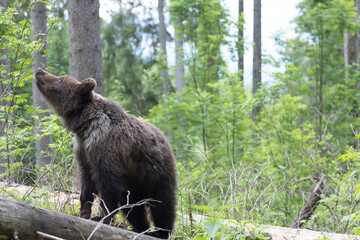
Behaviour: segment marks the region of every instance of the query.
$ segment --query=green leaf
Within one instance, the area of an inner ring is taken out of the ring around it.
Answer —
[[[217,235],[216,234],[221,226],[221,225],[218,221],[207,219],[205,222],[205,227],[206,231],[211,238],[213,238]]]
[[[193,206],[193,209],[205,211],[209,211],[210,209],[208,206],[204,205],[197,205]]]
[[[45,4],[50,7],[51,6],[49,2],[48,1],[40,0],[39,1]]]
[[[267,237],[262,234],[255,234],[253,235],[257,238],[255,239],[265,240],[270,238],[268,237]]]
[[[26,26],[25,25],[27,21],[28,20],[23,20],[18,23],[22,26]]]

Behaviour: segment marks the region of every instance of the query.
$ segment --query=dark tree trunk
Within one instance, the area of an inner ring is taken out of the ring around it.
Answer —
[[[30,11],[33,28],[31,32],[31,36],[33,41],[40,41],[43,45],[42,49],[34,55],[33,69],[34,71],[40,67],[46,68],[48,65],[48,60],[46,55],[44,51],[47,50],[47,44],[46,40],[47,30],[47,15],[46,5],[41,2],[35,2]],[[34,122],[35,124],[36,133],[40,135],[40,139],[35,139],[36,157],[36,165],[40,168],[51,163],[50,150],[48,146],[51,142],[51,136],[47,135],[43,136],[43,131],[41,127],[41,117],[45,115],[42,113],[35,116]],[[34,79],[32,83],[33,97],[33,104],[34,108],[39,110],[48,109],[47,105],[41,98],[41,96]],[[46,179],[38,175],[40,185],[46,184]]]
[[[70,75],[80,81],[88,77],[92,77],[96,80],[97,84],[95,91],[104,96],[103,71],[101,49],[100,29],[99,4],[99,0],[69,0],[68,5],[69,18],[68,22],[69,30]],[[80,189],[80,183],[78,177],[74,177],[74,187]],[[75,176],[79,176],[79,168],[75,174]]]
[[[353,34],[352,34],[348,32],[345,35],[345,56],[346,56],[345,60],[345,64],[346,66],[359,63],[358,62],[358,54],[359,48],[358,31],[357,31]],[[358,11],[358,0],[352,0],[356,9],[357,13]]]
[[[344,49],[345,67],[348,67],[346,76],[348,78],[354,78],[355,74],[358,69],[358,63],[359,41],[359,35],[357,30],[353,35],[349,32],[345,32],[345,44]],[[358,101],[359,101],[358,97],[354,97],[354,98],[350,104],[351,104],[351,113],[353,117],[357,118],[359,115],[359,106]],[[358,0],[351,0],[353,3],[357,13],[356,17],[354,20],[355,22],[359,14],[359,11]],[[360,85],[356,82],[356,83],[351,85],[350,87],[354,92],[354,96],[359,86]]]
[[[314,189],[305,205],[299,212],[295,218],[291,225],[291,228],[301,228],[308,219],[312,216],[316,209],[319,204],[323,190],[324,186],[324,175],[322,172],[317,179],[318,179],[318,181]]]
[[[253,74],[252,93],[255,94],[258,90],[260,86],[261,82],[261,0],[254,0],[254,26],[253,39],[254,43],[253,50]],[[253,109],[252,115],[252,119],[255,120],[256,117],[260,110],[260,106],[255,106]]]
[[[96,80],[97,84],[96,92],[104,96],[103,75],[103,70],[101,52],[100,26],[99,9],[99,0],[69,0],[68,4],[69,20],[68,19],[69,27],[69,40],[70,62],[70,75],[80,81],[88,77],[92,77]]]

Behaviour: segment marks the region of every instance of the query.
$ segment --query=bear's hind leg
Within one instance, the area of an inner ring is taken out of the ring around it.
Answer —
[[[111,221],[118,212],[119,211],[115,211],[118,207],[119,200],[115,198],[106,196],[107,195],[101,195],[102,199],[101,200],[101,207],[102,211],[101,214],[101,218],[105,218],[103,222],[106,224],[110,224]]]
[[[176,219],[176,212],[175,205],[165,201],[164,201],[160,203],[153,203],[151,207],[150,208],[153,222],[155,226],[159,230],[154,231],[151,235],[158,238],[167,239],[169,238],[174,225],[174,223]]]
[[[124,217],[129,223],[133,228],[133,231],[141,233],[142,232],[144,232],[150,228],[150,224],[148,220],[147,213],[145,207],[145,205],[141,205],[139,206],[132,207],[130,208],[126,208],[122,209],[122,212]]]

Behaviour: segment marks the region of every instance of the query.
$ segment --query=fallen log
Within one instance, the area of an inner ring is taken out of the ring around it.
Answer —
[[[246,223],[244,224],[240,223],[231,222],[227,224],[234,229],[244,229],[244,234],[251,237],[253,233],[260,233],[264,235],[264,237],[269,237],[268,240],[316,240],[320,239],[335,240],[359,240],[358,236],[347,234],[343,234],[335,233],[320,231],[305,229],[300,229],[284,227],[265,225],[261,224],[261,225],[250,223]],[[207,217],[203,215],[192,214],[192,219],[195,227],[205,221]],[[188,216],[183,216],[189,223]],[[246,239],[257,239],[249,237]]]
[[[123,229],[114,227],[89,220],[42,208],[22,202],[10,199],[0,198],[0,239],[69,239],[111,239],[128,240],[132,239],[145,240],[155,240],[155,238]]]

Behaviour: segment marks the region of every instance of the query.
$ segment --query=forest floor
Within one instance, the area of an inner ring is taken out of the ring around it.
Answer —
[[[0,182],[0,197],[11,197],[24,200],[29,197],[36,199],[36,198],[40,199],[46,195],[46,201],[53,203],[53,210],[60,211],[66,207],[70,206],[74,208],[80,204],[79,198],[79,194],[59,191],[55,191],[17,184],[11,184],[9,185],[3,182]],[[305,229],[299,229],[266,225],[254,226],[253,224],[247,223],[245,226],[245,231],[251,233],[255,228],[267,236],[271,236],[271,240],[313,240],[317,239],[338,240],[346,240],[351,239],[356,240],[360,240],[360,237],[352,235],[324,232]],[[198,223],[201,224],[205,220],[206,216],[193,214],[192,218]],[[94,208],[98,208],[98,204],[94,204]],[[234,229],[239,226],[234,225]]]

